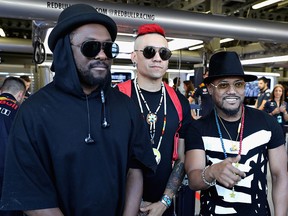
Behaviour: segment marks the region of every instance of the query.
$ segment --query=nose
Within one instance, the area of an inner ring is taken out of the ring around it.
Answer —
[[[235,84],[229,84],[229,88],[228,86],[227,92],[231,93],[235,93],[236,91],[235,87],[236,88],[234,85]]]
[[[160,61],[163,59],[161,59],[159,51],[157,49],[155,56],[153,58],[154,61]]]
[[[99,52],[95,57],[95,59],[97,59],[106,60],[107,58],[107,57],[102,47]]]

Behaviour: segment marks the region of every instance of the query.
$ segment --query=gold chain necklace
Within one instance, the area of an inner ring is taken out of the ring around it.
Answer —
[[[221,124],[228,135],[231,141],[231,146],[230,150],[233,151],[238,151],[238,150],[237,143],[236,145],[240,132],[241,126],[242,114],[240,120],[238,127],[237,134],[237,138],[236,136],[235,143],[233,140],[231,136],[223,122],[220,116],[217,114],[219,119],[221,123]]]

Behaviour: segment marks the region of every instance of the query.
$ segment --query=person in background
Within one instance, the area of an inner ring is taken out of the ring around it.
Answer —
[[[180,92],[179,87],[181,83],[181,81],[180,77],[175,77],[173,80],[173,89],[178,92]]]
[[[188,99],[190,106],[191,110],[191,114],[193,118],[194,119],[198,119],[199,117],[199,115],[198,117],[196,111],[197,107],[198,109],[200,108],[199,105],[195,104],[195,101],[193,96],[195,92],[194,93],[194,88],[193,84],[191,80],[187,80],[183,81],[183,87],[185,92],[184,96]]]
[[[61,12],[56,25],[49,36],[48,43],[50,49],[53,53],[53,62],[50,69],[56,73],[53,81],[29,97],[29,101],[23,103],[19,109],[10,133],[5,166],[1,209],[10,210],[23,210],[27,216],[42,215],[48,216],[99,215],[122,216],[125,203],[125,189],[129,191],[133,184],[142,184],[142,171],[152,173],[156,170],[156,165],[152,150],[149,146],[149,137],[144,131],[144,125],[141,120],[141,115],[133,102],[125,95],[111,87],[111,67],[112,59],[116,57],[119,51],[116,43],[117,29],[116,23],[109,17],[98,12],[94,7],[84,4],[74,4]],[[128,209],[125,215],[136,215],[128,210],[134,209]],[[136,212],[139,206],[134,206]]]
[[[163,76],[162,81],[169,85],[169,81],[168,78],[164,77]]]
[[[195,92],[193,96],[195,100],[196,104],[198,104],[200,107],[199,116],[195,119],[198,119],[206,116],[210,113],[214,106],[211,96],[208,91],[207,87],[203,81],[195,90]],[[207,70],[203,75],[203,79],[204,79],[208,76],[209,72]]]
[[[23,99],[27,99],[31,94],[30,90],[31,84],[31,80],[28,75],[23,75],[19,77],[24,81],[26,88],[25,98]]]
[[[193,95],[194,93],[194,88],[193,84],[191,80],[187,80],[183,81],[183,86],[185,93],[184,95],[188,100],[191,105],[194,101]]]
[[[287,102],[285,102],[285,91],[284,87],[280,84],[276,84],[273,89],[272,93],[271,94],[271,98],[265,103],[264,107],[264,111],[275,117],[278,122],[281,126],[283,130],[284,137],[286,137],[286,130],[284,125],[288,120],[288,115],[287,110],[288,112]]]
[[[201,190],[201,206],[200,215],[230,215],[269,216],[271,215],[267,197],[267,165],[268,159],[272,178],[272,196],[275,215],[283,216],[288,214],[288,187],[287,158],[284,145],[285,142],[281,128],[277,121],[273,117],[262,111],[243,105],[245,94],[245,83],[258,79],[253,75],[245,75],[239,57],[236,52],[217,52],[210,58],[209,65],[209,76],[203,80],[206,84],[214,102],[215,107],[206,118],[202,118],[191,123],[190,134],[186,140],[185,169],[189,179],[190,188],[196,190]]]
[[[255,104],[255,108],[259,109],[260,110],[264,110],[264,106],[266,102],[270,99],[270,89],[268,87],[268,79],[264,76],[258,79],[258,86],[260,90],[260,91],[256,100]]]
[[[22,79],[15,77],[7,77],[4,81],[0,90],[0,197],[1,199],[2,190],[3,178],[5,159],[6,146],[8,142],[8,137],[11,126],[18,109],[24,98],[25,93],[26,89],[25,84]],[[24,214],[19,211],[0,211],[0,216],[21,216]]]
[[[184,175],[184,139],[188,126],[192,120],[188,100],[180,93],[162,82],[162,79],[165,74],[168,67],[168,61],[171,56],[171,52],[168,48],[168,44],[163,27],[156,24],[143,24],[138,29],[138,34],[135,40],[134,47],[134,51],[131,55],[131,59],[133,63],[137,68],[137,75],[135,79],[127,83],[118,84],[119,90],[124,91],[122,87],[126,86],[126,92],[129,86],[129,93],[132,99],[137,105],[143,116],[144,123],[148,126],[146,134],[149,134],[151,139],[147,144],[153,149],[158,166],[155,176],[148,176],[144,175],[143,192],[143,200],[141,203],[140,214],[159,216],[161,215],[170,216],[174,215],[174,206],[172,200],[181,185]],[[179,131],[179,140],[178,147],[174,145],[175,134],[178,130],[179,126],[179,113],[175,105],[176,101],[178,101],[177,105],[180,105],[182,116],[183,116],[182,125]],[[178,149],[178,157],[173,159],[174,153]],[[143,187],[139,182],[138,189]],[[135,199],[137,195],[128,197]]]

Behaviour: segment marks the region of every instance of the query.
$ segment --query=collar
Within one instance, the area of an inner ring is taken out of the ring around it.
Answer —
[[[2,93],[0,96],[0,100],[7,100],[16,101],[16,99],[12,94],[8,93]]]

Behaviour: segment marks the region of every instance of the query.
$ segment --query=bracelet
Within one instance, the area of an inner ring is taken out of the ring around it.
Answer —
[[[210,187],[213,186],[217,185],[216,184],[216,179],[211,182],[208,182],[205,178],[205,171],[211,166],[207,165],[203,170],[201,174],[203,182]]]
[[[160,201],[168,208],[171,206],[172,200],[168,195],[164,194],[161,199]]]

